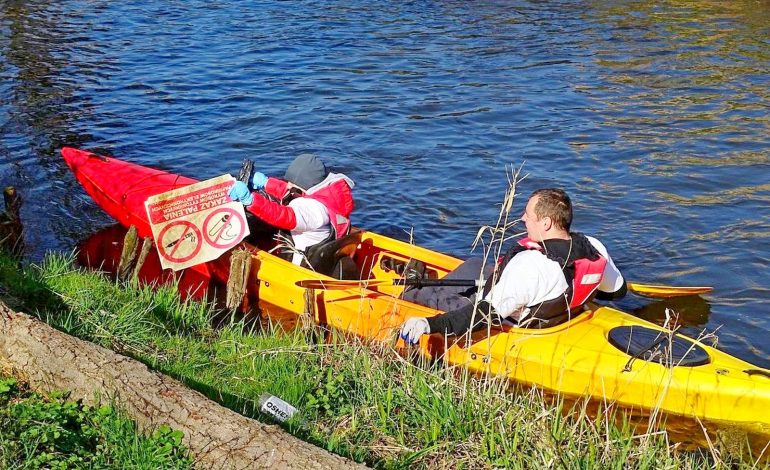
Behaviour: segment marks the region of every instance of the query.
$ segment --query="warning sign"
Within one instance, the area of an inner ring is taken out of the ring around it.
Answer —
[[[236,245],[249,234],[242,203],[230,201],[227,194],[235,180],[230,174],[218,177],[147,198],[145,205],[155,241],[163,268],[178,270],[215,259]]]

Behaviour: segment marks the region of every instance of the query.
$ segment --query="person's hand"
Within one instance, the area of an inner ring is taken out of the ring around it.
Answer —
[[[426,319],[421,317],[413,317],[407,319],[402,326],[400,332],[400,337],[409,344],[416,344],[422,335],[430,333],[430,328]]]
[[[253,202],[253,196],[249,190],[247,185],[240,181],[236,181],[229,191],[228,195],[232,201],[241,202],[245,206],[250,206]]]
[[[255,172],[252,178],[251,183],[251,187],[255,190],[260,190],[264,189],[267,183],[268,179],[266,175],[260,172]]]

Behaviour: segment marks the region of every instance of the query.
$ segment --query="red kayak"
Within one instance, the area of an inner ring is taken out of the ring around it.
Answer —
[[[137,228],[140,237],[153,237],[146,214],[145,202],[148,197],[195,183],[198,180],[174,174],[72,148],[66,147],[61,151],[65,161],[85,190],[102,209],[125,227],[133,225]]]
[[[153,237],[145,207],[145,202],[148,197],[199,182],[194,179],[73,148],[64,147],[61,152],[65,161],[90,197],[107,213],[125,227],[135,226],[140,237]],[[226,283],[229,269],[229,256],[225,255],[214,261],[190,267],[194,274],[196,286],[186,286],[195,291],[191,295],[198,296],[204,292],[201,284],[213,279],[221,283]],[[186,270],[181,272],[180,277],[185,275]]]

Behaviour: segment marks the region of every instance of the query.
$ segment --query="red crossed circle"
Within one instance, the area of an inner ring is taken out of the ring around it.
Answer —
[[[188,261],[194,257],[200,252],[203,242],[200,231],[193,223],[185,220],[180,220],[170,223],[162,228],[157,238],[158,242],[158,250],[161,256],[170,262],[181,263]],[[176,257],[175,253],[179,247],[184,242],[183,238],[191,229],[196,237],[195,241],[196,245],[192,252],[184,256]],[[169,230],[179,226],[184,226],[182,233],[168,252],[169,247],[164,244],[164,237]]]
[[[228,249],[234,246],[240,241],[244,234],[246,229],[246,225],[245,221],[238,211],[232,208],[224,207],[212,211],[205,219],[203,223],[203,235],[207,243],[216,248],[223,249]],[[232,242],[219,243],[219,239],[224,232],[232,225],[233,221],[238,221],[240,228],[238,235],[234,238]],[[216,230],[214,234],[209,234],[209,224],[212,220],[216,220],[217,216],[223,217],[225,214],[229,214],[230,216],[220,229]]]

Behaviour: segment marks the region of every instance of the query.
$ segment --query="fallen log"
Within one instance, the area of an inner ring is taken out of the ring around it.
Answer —
[[[175,380],[149,369],[144,364],[101,347],[65,334],[26,314],[15,312],[0,300],[0,367],[23,377],[35,391],[50,392],[56,390],[70,390],[72,399],[95,405],[105,397],[112,398],[136,422],[140,430],[149,432],[164,424],[184,433],[183,443],[189,448],[200,468],[257,468],[364,468],[353,462],[300,440],[277,426],[265,424],[245,417],[219,405]]]

